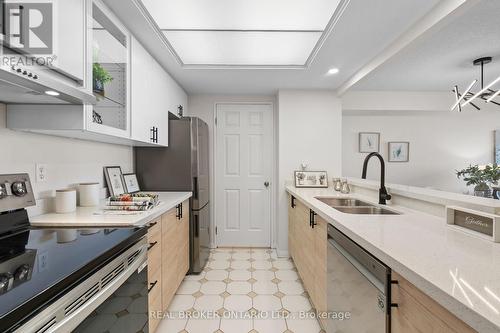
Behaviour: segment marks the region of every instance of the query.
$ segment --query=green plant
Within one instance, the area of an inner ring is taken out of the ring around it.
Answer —
[[[100,64],[96,62],[94,63],[93,64],[93,79],[103,84],[113,81],[113,77],[103,68],[101,64]]]
[[[497,185],[500,178],[500,167],[496,164],[488,165],[484,167],[481,167],[477,165],[471,166],[459,171],[457,169],[456,174],[459,179],[461,178],[465,181],[467,186],[475,185],[477,190],[488,189],[488,184],[493,185]]]

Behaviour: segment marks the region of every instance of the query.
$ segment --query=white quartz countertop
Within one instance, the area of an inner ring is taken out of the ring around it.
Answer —
[[[62,214],[53,213],[36,216],[30,218],[31,225],[39,227],[119,227],[142,226],[155,219],[174,207],[188,199],[192,196],[192,192],[158,192],[159,196],[159,204],[151,210],[141,212],[123,213],[117,216],[114,210],[112,214],[105,214],[102,208],[106,201],[101,201],[101,206],[95,207],[77,207],[76,211],[72,213]]]
[[[314,198],[320,196],[330,196],[347,197],[331,189],[298,189],[293,186],[287,186],[287,191],[335,227],[416,286],[473,328],[479,332],[500,332],[500,243],[494,243],[468,234],[447,225],[445,219],[393,205],[386,207],[402,214],[400,215],[361,215],[345,214]],[[374,204],[373,200],[356,194],[346,196],[360,199]]]

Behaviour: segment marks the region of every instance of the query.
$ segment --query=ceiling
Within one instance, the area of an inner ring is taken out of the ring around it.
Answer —
[[[482,0],[465,13],[459,16],[443,27],[415,41],[397,55],[375,70],[354,86],[353,90],[389,90],[412,91],[451,91],[454,85],[458,84],[461,91],[465,90],[474,79],[480,79],[480,71],[478,67],[472,65],[472,60],[486,56],[493,56],[493,62],[485,66],[485,85],[497,78],[500,74],[500,0]],[[499,89],[500,85],[495,85],[493,89]],[[473,91],[478,91],[478,84]]]
[[[152,50],[157,59],[189,94],[274,94],[280,89],[324,89],[335,90],[368,62],[381,52],[409,27],[420,19],[437,4],[440,0],[349,0],[347,6],[310,64],[305,68],[226,68],[195,68],[183,66],[175,55],[162,45],[161,53]],[[278,8],[265,14],[275,16],[278,22],[284,22],[283,15],[293,15]],[[194,18],[185,19],[190,23],[183,26],[198,28],[198,19]],[[235,14],[227,10],[215,11],[218,18]],[[328,70],[333,67],[341,69],[337,75],[327,75]],[[322,23],[314,29],[320,29],[326,17],[330,17],[331,12],[317,20]],[[120,1],[105,1],[116,5],[114,11],[119,12]],[[178,15],[172,26],[183,20],[183,16]],[[217,4],[217,0],[205,0],[200,3]],[[141,0],[145,3],[149,2],[164,3],[159,0]],[[160,18],[165,17],[167,11],[163,11],[163,15],[156,15]],[[286,2],[297,1],[303,4],[303,0],[290,0]],[[253,20],[248,19],[247,24],[252,24]],[[179,3],[187,0],[174,0]],[[203,27],[210,27],[205,22]],[[280,4],[284,1],[274,0]],[[266,49],[257,51],[265,53]],[[156,24],[167,24],[160,21]]]

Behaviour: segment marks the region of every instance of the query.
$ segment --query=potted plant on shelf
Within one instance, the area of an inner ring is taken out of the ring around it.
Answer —
[[[104,97],[104,85],[107,83],[112,81],[113,77],[104,69],[100,63],[94,61],[93,66],[93,92]]]
[[[472,166],[472,165],[462,170],[456,172],[457,177],[461,178],[465,181],[467,186],[474,185],[474,195],[482,197],[492,197],[492,191],[490,186],[498,185],[498,181],[500,180],[500,168],[496,163],[491,165],[482,166],[476,165]]]

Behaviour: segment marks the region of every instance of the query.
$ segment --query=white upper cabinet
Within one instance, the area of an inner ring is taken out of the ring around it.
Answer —
[[[89,54],[92,58],[92,89],[97,99],[97,104],[87,107],[87,126],[90,131],[121,137],[130,137],[130,38],[130,34],[107,7],[96,1],[93,6],[91,30],[88,34],[92,36],[91,50]]]
[[[86,62],[85,49],[87,14],[86,0],[57,0],[53,2],[54,6],[54,52],[55,58],[53,64],[54,69],[62,74],[67,76],[78,82],[79,84],[83,85],[85,80]]]

